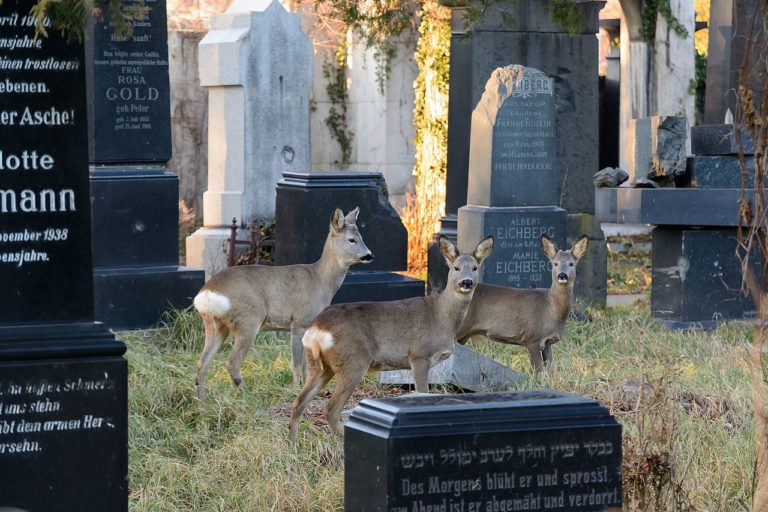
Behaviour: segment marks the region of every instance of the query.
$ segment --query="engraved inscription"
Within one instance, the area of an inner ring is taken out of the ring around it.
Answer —
[[[599,432],[582,432],[578,439],[563,441],[546,440],[546,435],[538,434],[533,442],[495,444],[476,439],[473,443],[458,439],[446,446],[407,452],[399,456],[395,480],[398,496],[390,500],[388,511],[427,512],[497,512],[539,510],[593,510],[621,503],[620,473],[614,469],[620,464],[620,436],[613,436],[609,439],[599,438]]]

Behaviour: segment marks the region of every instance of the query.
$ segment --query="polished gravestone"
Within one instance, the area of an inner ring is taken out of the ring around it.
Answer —
[[[22,44],[13,49],[0,48],[0,60],[3,64],[3,106],[0,115],[0,272],[7,289],[0,299],[3,312],[0,333],[0,508],[20,509],[28,512],[86,510],[127,511],[127,362],[121,357],[126,348],[103,325],[94,323],[86,100],[83,45],[68,42],[59,30],[49,30],[48,37],[35,37],[33,21],[28,14],[34,0],[0,3],[3,35]]]
[[[407,232],[397,213],[388,201],[385,182],[380,172],[342,172],[285,172],[277,187],[275,242],[275,264],[282,265],[313,262],[319,260],[328,232],[331,215],[336,207],[347,213],[356,207],[360,208],[357,225],[366,245],[374,255],[374,261],[369,264],[352,266],[333,302],[348,302],[393,300],[424,295],[424,281],[393,273],[407,268]]]
[[[536,69],[513,65],[495,69],[486,84],[484,93],[472,114],[470,145],[467,204],[490,206],[535,206],[556,204],[558,199],[557,166],[557,142],[555,132],[555,80]]]
[[[532,391],[513,393],[483,393],[459,395],[415,395],[386,399],[367,399],[354,409],[345,427],[345,510],[352,512],[387,511],[408,512],[426,510],[452,512],[522,510],[598,511],[610,507],[621,507],[621,427],[606,409],[593,400],[556,391]]]
[[[204,272],[178,266],[178,176],[167,171],[162,165],[171,158],[170,102],[165,2],[161,0],[146,1],[147,17],[133,23],[134,30],[131,36],[119,37],[110,29],[108,15],[93,22],[86,40],[88,53],[87,68],[89,92],[89,123],[91,174],[90,178],[93,206],[94,286],[97,319],[115,329],[142,328],[155,325],[167,309],[187,307],[204,282]]]

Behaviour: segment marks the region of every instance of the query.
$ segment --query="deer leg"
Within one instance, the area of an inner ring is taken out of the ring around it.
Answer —
[[[543,366],[543,360],[542,351],[538,349],[538,344],[535,345],[527,346],[528,351],[530,359],[534,369],[534,372],[538,374],[542,370]]]
[[[292,365],[293,379],[294,384],[300,386],[307,380],[307,360],[302,342],[303,337],[306,330],[304,326],[292,325],[291,328]]]
[[[341,411],[357,386],[363,378],[368,369],[368,364],[364,367],[355,368],[343,373],[337,373],[337,382],[333,394],[326,407],[326,419],[332,432],[339,435],[343,433],[342,424],[340,420]]]
[[[242,389],[241,365],[245,357],[261,327],[262,321],[257,324],[246,324],[239,326],[235,336],[235,342],[229,359],[228,368],[232,383],[234,387]]]
[[[306,408],[314,396],[330,381],[334,374],[332,369],[326,365],[323,369],[321,364],[314,363],[310,365],[308,378],[302,389],[293,403],[291,416],[289,424],[289,438],[291,442],[295,444],[297,436],[298,424]]]
[[[421,393],[429,393],[428,375],[429,375],[429,359],[411,359],[410,364],[416,392]]]
[[[202,407],[202,403],[205,395],[205,379],[210,365],[215,355],[218,351],[229,333],[229,329],[221,322],[207,315],[203,315],[203,319],[205,331],[205,346],[197,363],[195,381],[196,391],[196,395]]]

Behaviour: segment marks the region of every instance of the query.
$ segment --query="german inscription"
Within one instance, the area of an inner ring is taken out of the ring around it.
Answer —
[[[133,31],[132,36],[117,36],[110,27],[108,16],[94,24],[93,33],[93,120],[93,162],[166,161],[170,159],[170,111],[165,0],[143,0],[148,12],[145,18],[132,21]],[[127,5],[134,6],[139,0],[126,0]]]
[[[621,478],[617,470],[620,460],[620,436],[598,429],[564,432],[555,439],[543,433],[518,433],[519,442],[488,434],[472,441],[459,437],[441,442],[431,449],[426,439],[415,445],[413,450],[399,453],[395,471],[398,496],[390,497],[389,512],[498,512],[560,510],[598,510],[621,503]]]
[[[3,2],[0,6],[0,150],[0,273],[6,282],[15,282],[14,290],[0,299],[4,323],[29,323],[44,318],[49,322],[92,319],[90,236],[90,223],[83,53],[82,45],[66,43],[60,32],[49,28],[49,37],[35,37],[34,21],[29,11],[34,2]],[[40,301],[40,293],[46,293],[46,301]],[[73,295],[83,299],[72,301]]]

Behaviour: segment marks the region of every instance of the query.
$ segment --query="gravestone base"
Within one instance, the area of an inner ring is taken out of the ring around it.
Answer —
[[[577,276],[574,288],[574,294],[578,302],[588,306],[605,308],[607,301],[607,257],[608,253],[604,235],[594,215],[578,213],[567,215],[567,235],[566,246],[560,249],[568,249],[583,235],[588,235],[589,243],[586,255],[581,259],[577,267]]]
[[[457,229],[458,219],[457,215],[447,215],[441,218],[441,228],[439,232],[434,235],[433,240],[428,247],[428,266],[427,291],[438,290],[444,289],[447,283],[448,269],[444,258],[440,253],[437,243],[438,238],[441,234],[449,238],[452,242],[457,243]]]
[[[741,279],[741,269],[739,261],[735,254],[737,232],[735,228],[709,229],[685,229],[665,227],[657,227],[652,233],[652,278],[651,311],[653,317],[670,329],[712,328],[723,321],[755,318],[755,307],[750,298],[740,293]],[[758,270],[761,262],[753,262]]]
[[[201,227],[185,239],[186,249],[186,262],[189,267],[204,270],[206,281],[218,272],[227,267],[227,253],[229,245],[228,240],[231,236],[231,229],[226,227]]]
[[[189,307],[203,284],[204,273],[200,270],[177,266],[128,268],[95,268],[94,274],[95,314],[96,318],[113,329],[128,329],[147,328],[157,325],[167,311],[174,309],[183,309]]]
[[[204,283],[204,272],[178,265],[178,177],[160,167],[144,166],[111,166],[92,168],[90,177],[92,205],[92,238],[93,242],[95,311],[96,319],[115,329],[147,328],[156,324],[167,309],[189,307],[194,296]]]
[[[510,389],[523,375],[476,352],[471,349],[455,343],[453,354],[449,357],[429,370],[429,384],[451,384],[470,391],[505,391]],[[381,384],[398,385],[405,385],[414,384],[410,370],[381,371],[380,380]]]
[[[544,233],[555,242],[558,247],[564,247],[566,240],[566,213],[564,209],[552,206],[520,207],[491,207],[468,205],[459,209],[458,218],[458,235],[459,249],[463,251],[471,250],[484,238],[489,235],[494,235],[494,251],[483,264],[481,282],[485,283],[520,288],[551,287],[551,264],[541,249],[540,236]]]
[[[0,509],[33,511],[106,510],[118,512],[128,510],[127,362],[121,357],[126,348],[102,324],[74,323],[10,327],[0,327],[0,480],[3,484],[0,494]]]
[[[332,300],[332,304],[355,302],[376,301],[388,301],[420,296],[424,296],[424,281],[392,272],[376,271],[350,271],[345,277],[343,284]]]
[[[611,507],[621,508],[621,427],[606,409],[593,400],[556,391],[544,390],[514,393],[485,393],[454,395],[414,395],[384,399],[367,399],[354,409],[344,429],[345,471],[345,510],[351,512],[440,510],[453,511],[552,510],[575,511],[601,511]]]

